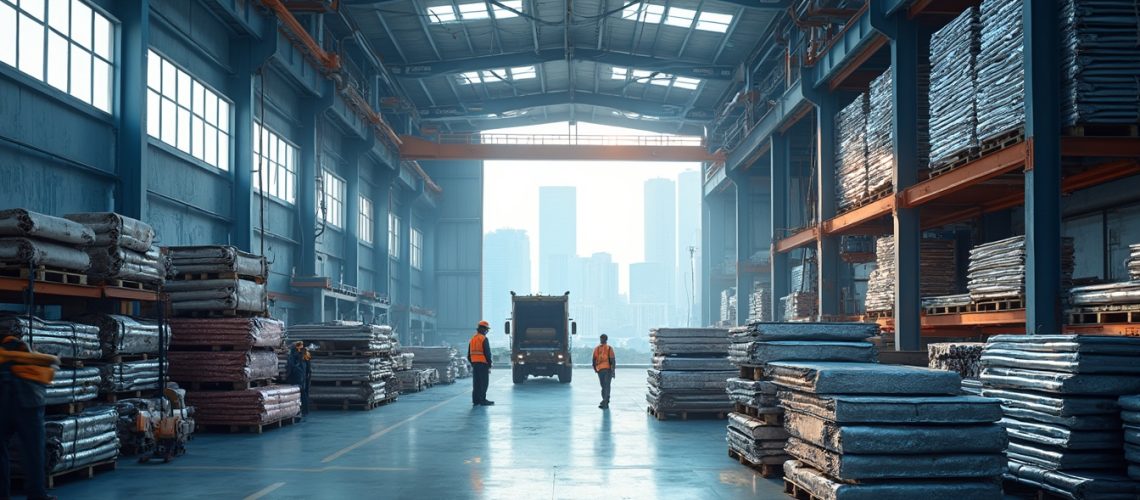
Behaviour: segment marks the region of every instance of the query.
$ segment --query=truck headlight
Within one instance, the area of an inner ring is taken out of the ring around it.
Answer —
[[[517,359],[521,360],[524,359],[524,354],[520,353],[521,354],[517,354]]]
[[[562,354],[558,354],[557,357],[560,360],[564,359],[564,355]]]

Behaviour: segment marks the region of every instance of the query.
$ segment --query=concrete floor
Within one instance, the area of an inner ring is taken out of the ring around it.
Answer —
[[[588,368],[576,370],[574,383],[567,386],[550,379],[532,379],[520,387],[511,384],[508,370],[493,370],[489,398],[498,402],[493,408],[470,406],[470,379],[403,396],[396,403],[368,412],[315,412],[303,423],[257,435],[200,434],[191,442],[188,454],[169,464],[140,465],[126,458],[118,469],[89,480],[70,482],[54,490],[62,498],[177,498],[181,497],[254,498],[654,498],[685,499],[744,498],[784,498],[780,482],[764,479],[727,457],[724,420],[658,421],[646,414],[644,368],[618,370],[610,411],[598,410],[599,393],[597,379]]]

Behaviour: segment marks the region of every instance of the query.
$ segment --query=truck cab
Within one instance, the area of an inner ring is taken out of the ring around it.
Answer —
[[[571,383],[573,365],[571,357],[571,335],[576,335],[576,323],[570,320],[568,307],[569,291],[560,296],[548,295],[517,295],[512,291],[512,318],[506,322],[504,330],[511,338],[511,361],[514,384],[522,384],[531,376],[557,376],[561,383]]]

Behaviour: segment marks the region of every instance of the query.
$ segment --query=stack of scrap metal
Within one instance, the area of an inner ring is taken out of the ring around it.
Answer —
[[[165,338],[168,346],[170,341],[170,330],[168,325],[165,332],[161,332],[158,322],[120,315],[102,314],[88,314],[77,318],[78,322],[94,326],[98,328],[101,347],[103,357],[109,357],[119,355],[154,354],[159,353],[159,338]]]
[[[467,378],[473,376],[473,368],[469,361],[465,358],[457,356],[453,358],[453,363],[456,367],[457,371],[457,378]]]
[[[955,244],[953,240],[926,238],[920,242],[920,296],[940,296],[955,292],[956,274]],[[877,268],[870,273],[865,300],[865,310],[869,312],[894,311],[895,257],[894,236],[878,238],[876,245],[876,256]]]
[[[371,325],[353,321],[335,321],[326,323],[289,326],[288,336],[291,341],[302,341],[308,344],[316,344],[311,361],[313,375],[310,396],[317,408],[357,406],[372,410],[376,404],[394,399],[398,394],[398,389],[391,381],[394,375],[392,351],[396,344],[389,326]]]
[[[268,277],[268,264],[264,257],[246,253],[229,246],[184,246],[165,248],[171,260],[171,268],[174,279],[165,284],[175,315],[222,313],[230,315],[265,315],[267,311],[267,295],[265,283]]]
[[[949,342],[945,343],[933,343],[928,345],[928,368],[951,371],[957,373],[964,379],[969,378],[976,379],[980,376],[981,368],[980,360],[985,343],[981,342]]]
[[[1072,0],[1061,3],[1062,117],[1066,126],[1093,124],[1123,124],[1135,126],[1140,120],[1140,108],[1135,104],[1140,78],[1140,60],[1136,56],[1137,35],[1136,26],[1140,25],[1140,11],[1133,0]]]
[[[867,192],[873,194],[890,188],[893,184],[894,153],[893,148],[893,111],[894,95],[892,69],[888,67],[882,74],[871,82],[869,92],[869,112],[867,118],[866,146],[867,150]]]
[[[162,285],[168,273],[168,266],[154,242],[155,232],[151,226],[138,220],[110,212],[65,214],[66,219],[82,224],[92,230],[95,235],[95,243],[87,249],[91,262],[91,267],[88,271],[88,276],[93,280],[100,282],[111,280],[123,280],[154,285]]]
[[[103,378],[99,367],[92,367],[78,368],[63,368],[57,369],[51,383],[46,389],[46,405],[61,405],[94,400],[98,395]]]
[[[968,153],[978,148],[976,95],[977,91],[977,57],[980,49],[979,28],[979,15],[976,7],[968,7],[962,13],[932,35],[929,53],[930,64],[929,87],[929,127],[930,163],[933,168],[941,167],[954,160],[962,152]]]
[[[1124,427],[1124,443],[1125,457],[1128,463],[1127,475],[1133,480],[1140,480],[1140,395],[1119,397],[1119,402],[1121,409],[1121,417]]]
[[[1129,481],[1125,474],[1124,439],[1118,396],[1140,393],[1140,338],[1081,335],[1000,335],[989,338],[981,359],[983,395],[1001,400],[1004,416],[1001,422],[1009,434],[1007,479],[1071,498],[1091,498],[1098,494],[1132,498],[1140,494],[1140,483]]]
[[[755,282],[752,294],[749,297],[749,308],[750,314],[749,321],[772,321],[771,308],[771,293],[768,287],[759,282]]]
[[[1024,87],[1022,2],[1018,0],[983,0],[980,5],[980,51],[977,57],[977,86],[978,92],[977,115],[977,133],[979,141],[983,142],[1023,126],[1025,122]]]
[[[861,93],[849,104],[840,110],[835,117],[835,150],[836,194],[839,209],[846,209],[865,199],[868,194],[867,138],[869,102],[867,93]]]
[[[459,352],[448,346],[415,346],[413,347],[401,347],[401,351],[414,354],[414,367],[419,368],[432,368],[438,372],[438,381],[447,384],[454,383],[458,375],[458,371],[453,360],[459,357]]]
[[[780,389],[777,395],[785,411],[784,426],[789,435],[786,451],[794,458],[784,463],[785,478],[817,498],[852,498],[907,499],[923,497],[944,498],[1003,498],[998,479],[1005,467],[1004,450],[1007,440],[1004,430],[994,423],[1002,417],[997,400],[958,395],[959,377],[951,372],[922,368],[864,363],[821,362],[773,362],[765,368]]]
[[[44,320],[36,317],[18,316],[11,314],[0,315],[0,336],[12,335],[22,339],[38,352],[54,355],[62,359],[75,360],[95,360],[102,356],[99,327],[72,322]]]
[[[681,413],[719,413],[731,410],[732,405],[726,394],[726,379],[735,374],[727,358],[729,344],[728,330],[717,328],[658,328],[650,330],[650,343],[654,353],[654,367],[648,370],[649,389],[646,397],[650,408],[659,418]]]
[[[1026,249],[1024,235],[975,246],[970,252],[967,287],[973,302],[1022,297],[1025,292]],[[1064,237],[1062,241],[1061,256],[1062,288],[1066,290],[1070,288],[1074,264],[1074,243],[1072,237]]]
[[[11,268],[43,267],[83,274],[90,268],[91,263],[90,258],[85,250],[88,246],[95,244],[95,233],[81,224],[62,218],[49,216],[22,209],[9,209],[0,211],[0,267]]]
[[[195,419],[200,426],[224,425],[253,426],[273,423],[296,417],[301,413],[300,387],[289,385],[271,385],[232,391],[197,391],[189,392],[186,397],[187,403],[196,408]]]
[[[788,321],[808,321],[816,316],[817,311],[818,297],[815,293],[809,292],[793,292],[788,295],[781,298],[783,306],[783,318]]]
[[[182,318],[173,318],[169,320],[170,329],[174,334],[171,343],[177,348],[188,348],[218,346],[231,347],[235,349],[276,348],[282,345],[285,329],[284,323],[279,320],[261,317],[251,318],[210,318],[206,319]]]
[[[735,287],[731,287],[721,291],[720,310],[720,318],[723,323],[732,324],[736,324],[738,302],[737,295],[737,291]]]

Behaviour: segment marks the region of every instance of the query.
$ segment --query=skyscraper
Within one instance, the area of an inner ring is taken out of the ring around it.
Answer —
[[[525,230],[511,229],[500,229],[484,235],[483,268],[483,318],[495,325],[509,317],[511,313],[510,291],[521,294],[529,294],[531,289],[531,267],[529,238]]]
[[[541,186],[539,190],[539,292],[545,294],[561,294],[571,289],[570,268],[571,261],[576,255],[576,188],[561,186]]]
[[[645,287],[654,298],[652,302],[662,304],[666,306],[668,324],[675,324],[676,312],[675,284],[677,271],[677,242],[676,193],[675,184],[671,179],[658,179],[646,180],[644,202],[644,262],[650,265],[639,268],[640,287]],[[631,265],[631,303],[638,302],[633,291],[634,271]]]
[[[699,258],[701,231],[701,184],[699,171],[689,170],[679,174],[677,186],[677,215],[678,266],[676,293],[678,306],[685,314],[680,320],[690,319],[694,322],[699,322],[700,314],[700,298],[701,280]],[[691,262],[690,249],[694,249]]]
[[[585,260],[584,279],[584,290],[580,291],[579,299],[586,303],[607,306],[615,303],[618,299],[618,265],[613,262],[612,255],[608,253],[600,252],[595,254]]]

